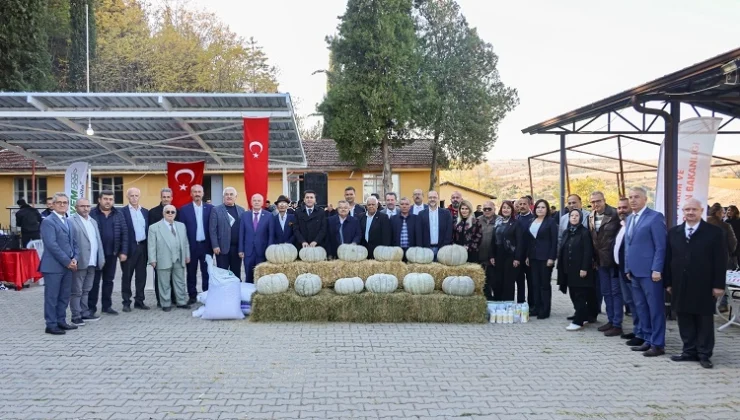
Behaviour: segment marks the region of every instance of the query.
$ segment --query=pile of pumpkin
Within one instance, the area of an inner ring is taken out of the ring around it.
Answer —
[[[399,280],[394,274],[375,273],[364,279],[357,277],[338,278],[333,284],[334,291],[339,295],[348,295],[361,293],[365,290],[376,294],[392,293],[398,290]],[[327,259],[326,249],[319,247],[303,248],[299,251],[291,244],[280,244],[267,247],[266,258],[270,264],[290,264],[298,258],[309,264],[322,262]],[[405,275],[402,281],[403,290],[411,294],[417,295],[432,294],[435,289],[435,279],[430,273],[414,272]],[[260,276],[255,283],[258,294],[269,295],[287,292],[291,284],[285,273],[274,273]],[[459,296],[472,296],[476,291],[476,283],[470,276],[447,276],[442,282],[442,291],[448,295]],[[293,286],[296,293],[300,296],[307,297],[317,295],[325,284],[319,275],[309,272],[297,275]],[[437,255],[439,263],[453,267],[463,266],[467,261],[467,249],[458,245],[451,245],[440,248]],[[359,245],[345,244],[338,247],[338,260],[349,263],[361,263],[367,260],[368,252],[366,248]],[[404,258],[403,248],[380,246],[375,249],[373,254],[375,261],[400,263]],[[434,257],[432,250],[427,248],[413,247],[406,251],[406,259],[412,264],[432,264]]]

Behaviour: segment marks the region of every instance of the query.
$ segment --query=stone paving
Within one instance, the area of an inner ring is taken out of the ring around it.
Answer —
[[[0,292],[0,315],[3,320],[0,353],[0,419],[266,419],[270,418],[503,419],[740,419],[740,327],[717,335],[713,370],[704,370],[696,363],[674,363],[666,355],[652,360],[630,351],[621,339],[603,337],[593,325],[580,332],[564,331],[572,307],[568,298],[555,290],[552,318],[520,325],[359,324],[258,324],[245,321],[212,322],[193,318],[188,310],[140,310],[102,318],[62,337],[43,334],[43,287],[35,286],[20,292]],[[676,322],[668,322],[667,354],[681,351]],[[120,310],[120,287],[117,280],[113,308]],[[147,290],[147,303],[155,307],[153,291]]]

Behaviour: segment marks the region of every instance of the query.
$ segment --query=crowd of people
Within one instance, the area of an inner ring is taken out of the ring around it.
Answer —
[[[557,289],[570,295],[575,310],[565,330],[576,331],[596,322],[604,304],[608,321],[597,329],[608,337],[621,336],[632,349],[650,357],[664,354],[665,338],[664,289],[671,295],[684,345],[683,352],[672,360],[696,360],[709,367],[714,341],[713,328],[714,300],[724,295],[725,269],[737,266],[735,233],[740,226],[740,215],[736,207],[730,205],[725,223],[724,209],[717,204],[709,209],[706,223],[701,218],[703,207],[692,199],[683,208],[685,223],[666,232],[664,215],[647,207],[647,191],[635,187],[612,208],[598,190],[590,195],[591,212],[584,209],[579,195],[569,195],[565,212],[555,212],[546,200],[526,196],[514,201],[503,201],[497,209],[492,200],[476,208],[457,191],[452,194],[448,208],[440,208],[438,192],[415,190],[411,198],[386,193],[383,206],[377,193],[367,198],[364,206],[356,202],[356,189],[348,186],[336,207],[317,207],[315,191],[306,190],[298,207],[282,194],[273,204],[257,193],[250,198],[250,210],[237,205],[237,189],[228,186],[223,192],[223,203],[215,206],[203,201],[203,187],[197,184],[191,188],[192,201],[178,210],[171,205],[172,191],[163,187],[159,205],[149,210],[140,206],[140,190],[131,187],[126,193],[128,206],[114,208],[112,191],[103,191],[94,209],[86,198],[77,201],[75,214],[67,218],[69,199],[62,193],[54,194],[40,223],[40,237],[45,245],[40,267],[46,281],[45,300],[46,333],[60,334],[101,318],[97,314],[99,297],[102,313],[117,315],[112,302],[113,281],[119,261],[122,272],[121,292],[123,312],[150,309],[145,302],[146,264],[154,267],[157,306],[168,312],[173,307],[188,309],[196,301],[198,268],[203,292],[209,289],[205,256],[212,254],[218,267],[230,270],[240,278],[243,266],[245,282],[254,282],[254,267],[265,260],[265,251],[270,244],[292,243],[298,248],[322,246],[335,259],[339,245],[354,243],[367,247],[369,259],[377,246],[427,247],[436,255],[440,248],[453,243],[466,248],[469,262],[483,265],[486,278],[484,293],[489,300],[528,302],[532,316],[542,320],[551,316],[553,270],[557,268]],[[633,332],[625,333],[622,326],[625,310],[633,317]],[[72,311],[72,323],[66,323],[66,306]]]

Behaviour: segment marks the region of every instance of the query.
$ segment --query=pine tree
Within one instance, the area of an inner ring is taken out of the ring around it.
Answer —
[[[47,37],[44,28],[46,13],[46,0],[4,0],[2,10],[0,14],[0,91],[45,91],[51,86],[51,60],[47,48]]]

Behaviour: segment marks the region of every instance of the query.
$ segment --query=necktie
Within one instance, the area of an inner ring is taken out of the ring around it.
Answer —
[[[176,236],[176,232],[173,224],[170,224],[170,228],[171,232],[173,235],[174,236]]]
[[[635,225],[636,225],[637,214],[634,214],[631,220],[631,221],[628,232],[628,237],[631,241],[632,236],[633,237]]]
[[[307,209],[307,213],[309,217],[310,216],[312,212],[312,209]]]
[[[694,230],[694,228],[693,227],[689,227],[688,230],[687,238],[687,242],[688,242],[693,234]]]
[[[259,213],[254,213],[253,222],[253,229],[255,230],[257,229]]]
[[[339,231],[340,241],[341,244],[344,244],[343,229],[343,223],[340,223]]]

